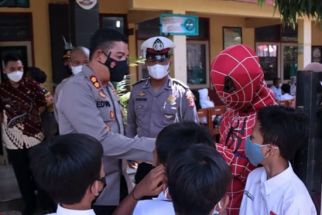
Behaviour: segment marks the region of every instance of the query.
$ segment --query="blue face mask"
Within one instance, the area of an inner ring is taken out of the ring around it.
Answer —
[[[245,153],[251,164],[254,164],[252,165],[256,166],[262,162],[265,158],[261,151],[261,145],[257,144],[258,143],[253,143],[249,136],[248,138],[247,136],[245,147]]]

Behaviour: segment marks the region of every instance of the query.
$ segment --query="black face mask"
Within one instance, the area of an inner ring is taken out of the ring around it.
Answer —
[[[112,54],[110,52],[108,56],[104,53],[107,57],[107,59],[104,65],[107,66],[110,72],[110,81],[115,82],[119,82],[123,80],[125,75],[127,75],[129,71],[129,67],[127,61],[128,60],[119,61],[115,60],[109,56]],[[112,69],[111,65],[113,64],[115,65]]]

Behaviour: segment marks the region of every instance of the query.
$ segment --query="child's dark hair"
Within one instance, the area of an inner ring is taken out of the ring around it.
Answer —
[[[264,144],[273,144],[279,147],[280,152],[282,157],[287,160],[291,160],[294,156],[300,145],[308,141],[308,122],[307,118],[305,114],[301,112],[296,112],[293,108],[289,108],[282,106],[268,106],[260,109],[257,115],[257,119],[260,124],[260,131],[262,135],[264,140]]]
[[[161,130],[157,137],[156,142],[156,150],[158,157],[159,163],[166,164],[169,156],[171,153],[174,154],[181,150],[185,149],[193,144],[202,143],[206,144],[210,146],[215,147],[214,141],[209,133],[207,129],[193,122],[181,122],[177,123],[171,124]]]
[[[204,144],[196,144],[190,146],[185,150],[173,155],[169,159],[169,163],[172,163],[167,168],[168,182],[169,192],[172,199],[176,214],[185,215],[209,215],[211,211],[215,206],[223,197],[226,192],[227,187],[230,183],[232,177],[230,168],[229,167],[221,156],[214,148]]]
[[[282,92],[285,93],[291,94],[290,93],[290,85],[288,84],[283,84],[281,87]]]
[[[31,152],[31,168],[36,181],[43,190],[47,191],[56,202],[63,204],[74,204],[80,202],[89,186],[96,180],[100,178],[100,172],[102,164],[102,160],[103,150],[101,145],[98,140],[88,135],[82,134],[66,134],[55,138],[49,143],[43,143],[36,146],[34,148]]]
[[[46,82],[47,78],[47,76],[45,72],[44,71],[37,67],[28,67],[27,70],[27,75],[37,82],[41,84]]]

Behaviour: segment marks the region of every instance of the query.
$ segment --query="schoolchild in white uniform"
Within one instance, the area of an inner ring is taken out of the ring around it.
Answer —
[[[172,199],[175,212],[176,215],[203,215],[226,214],[225,210],[229,202],[229,197],[225,194],[232,178],[231,171],[229,167],[219,153],[214,148],[204,144],[193,144],[177,156],[173,154],[168,160],[172,162],[167,168],[168,183],[169,193]]]
[[[195,145],[201,145],[208,146],[208,150],[211,149],[211,159],[219,159],[219,162],[223,160],[216,151],[211,137],[208,131],[204,128],[193,122],[183,122],[179,123],[174,123],[163,128],[157,137],[156,144],[157,163],[163,164],[166,168],[175,167],[174,160],[169,157],[184,157],[184,161],[190,165],[194,164],[195,162],[199,162],[189,156],[185,158],[183,151]],[[175,209],[173,206],[172,198],[167,189],[158,196],[158,197],[151,200],[142,200],[138,202],[134,210],[133,215],[157,215],[161,214],[172,215],[176,214]],[[225,192],[225,185],[229,184],[231,174],[227,165],[223,161],[223,166],[213,167],[214,163],[208,165],[214,168],[203,174],[219,174],[221,177],[209,177],[212,179],[207,182],[219,183],[224,181],[224,184],[220,184],[220,187],[222,187],[223,193],[219,190],[211,194],[223,196]],[[211,204],[211,210],[218,203],[221,198],[217,201],[213,197],[215,196],[206,194],[207,196],[212,199]],[[171,176],[168,174],[168,180],[174,181],[180,172],[173,171]],[[220,202],[220,207],[216,210],[224,210],[225,200],[227,204],[229,199],[225,197]],[[200,191],[200,187],[191,184],[195,190],[186,190],[186,192],[191,192]],[[175,195],[179,191],[173,191],[175,196],[185,195],[191,196],[196,193],[190,194],[182,193]],[[202,203],[207,197],[201,196],[198,192],[198,198]],[[190,183],[190,181],[183,177],[179,183]],[[196,163],[196,168],[203,172],[199,168],[203,168]],[[213,187],[214,184],[202,184],[205,186],[209,186]],[[198,175],[194,175],[194,177],[202,177],[199,173]],[[186,171],[187,174],[193,174],[189,171]],[[195,201],[194,207],[199,204]],[[177,161],[180,165],[181,165],[181,161]],[[207,202],[205,208],[208,208]],[[191,178],[192,182],[195,178]],[[196,213],[200,215],[203,213]],[[183,215],[185,213],[179,213]]]
[[[32,152],[31,168],[35,179],[43,189],[48,192],[51,197],[58,203],[58,207],[56,213],[50,215],[95,215],[95,211],[91,209],[92,205],[105,187],[105,174],[102,160],[103,152],[103,148],[99,141],[88,135],[77,133],[79,134],[68,134],[56,137],[49,144],[39,144]],[[134,189],[131,194],[126,197],[112,215],[122,215],[131,214],[137,202],[137,198],[140,198],[146,195],[157,195],[163,190],[162,183],[165,178],[165,170],[163,166],[158,166],[145,177]]]
[[[240,211],[240,215],[316,215],[317,213],[311,198],[304,184],[295,174],[289,161],[293,159],[294,155],[301,145],[307,142],[307,119],[303,113],[298,113],[293,109],[280,106],[269,106],[261,109],[258,113],[257,120],[252,135],[247,139],[245,149],[246,155],[251,163],[256,166],[262,164],[263,166],[252,171],[248,176]]]

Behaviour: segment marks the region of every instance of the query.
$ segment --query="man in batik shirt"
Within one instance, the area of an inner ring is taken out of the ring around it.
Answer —
[[[42,142],[44,136],[41,130],[41,121],[40,117],[41,109],[44,109],[46,103],[44,95],[40,87],[33,80],[23,77],[23,65],[20,59],[17,56],[9,55],[4,58],[4,66],[3,70],[4,76],[4,82],[0,84],[0,118],[2,133],[2,140],[6,148],[9,160],[13,167],[25,205],[25,209],[22,214],[32,214],[35,210],[36,206],[35,185],[32,179],[32,175],[29,166],[29,158],[28,154],[32,147]]]

